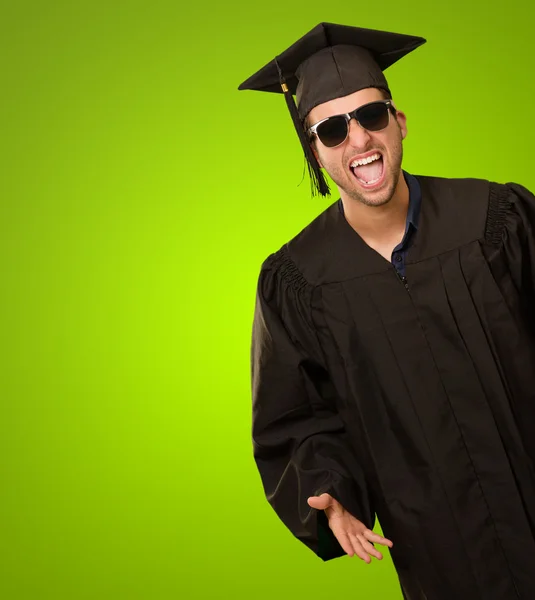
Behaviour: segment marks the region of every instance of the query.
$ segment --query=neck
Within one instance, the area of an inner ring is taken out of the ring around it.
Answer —
[[[405,227],[409,203],[409,190],[402,172],[401,172],[393,195],[389,201],[379,206],[370,206],[348,196],[341,191],[341,199],[343,203],[345,218],[357,233],[367,242],[384,243],[402,238]]]

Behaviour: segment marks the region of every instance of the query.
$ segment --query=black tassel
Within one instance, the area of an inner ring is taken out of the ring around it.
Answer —
[[[328,184],[324,175],[314,154],[300,118],[298,112],[292,93],[289,90],[277,60],[275,58],[275,62],[279,73],[280,82],[291,117],[305,155],[306,161],[311,183],[311,193],[313,197],[319,193],[323,196],[330,195],[330,190]]]

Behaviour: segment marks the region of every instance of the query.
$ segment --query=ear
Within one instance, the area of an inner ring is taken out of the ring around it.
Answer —
[[[400,127],[401,132],[402,136],[402,140],[406,138],[408,132],[407,127],[407,119],[405,113],[401,111],[396,110],[396,118]]]
[[[319,154],[316,148],[316,143],[315,139],[309,143],[316,159],[320,167],[320,168],[324,168],[320,158],[319,155]]]

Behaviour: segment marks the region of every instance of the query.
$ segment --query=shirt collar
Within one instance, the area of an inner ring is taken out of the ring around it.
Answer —
[[[421,204],[422,198],[420,185],[416,177],[412,176],[407,171],[402,171],[409,189],[409,204],[407,216],[407,230],[410,224],[414,229],[418,229],[419,218],[421,210]]]

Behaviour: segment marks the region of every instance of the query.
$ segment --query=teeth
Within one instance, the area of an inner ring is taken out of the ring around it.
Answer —
[[[353,168],[367,164],[379,159],[382,156],[378,153],[363,159],[353,161],[350,165],[351,168]]]

